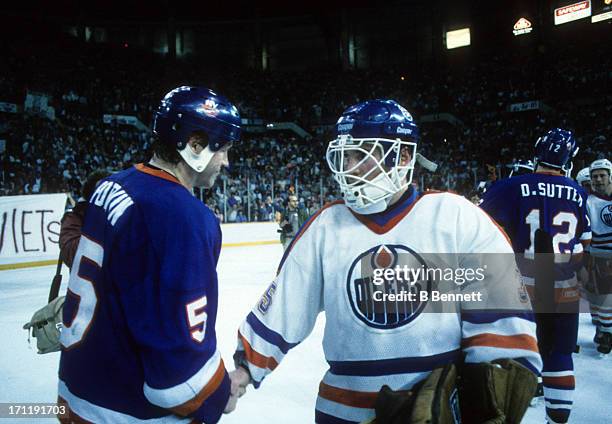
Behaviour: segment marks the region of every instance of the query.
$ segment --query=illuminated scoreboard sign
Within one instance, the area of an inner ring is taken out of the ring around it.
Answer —
[[[593,0],[593,14],[591,18],[591,22],[594,23],[605,21],[612,18],[612,0]]]
[[[580,2],[561,7],[554,10],[554,21],[555,25],[558,25],[577,20],[585,18],[591,16],[591,0],[585,0]]]
[[[513,30],[513,34],[516,36],[530,33],[533,29],[532,24],[530,21],[525,18],[521,17],[514,25]]]

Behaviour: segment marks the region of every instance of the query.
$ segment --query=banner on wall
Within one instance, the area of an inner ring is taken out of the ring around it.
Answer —
[[[67,196],[65,193],[54,194],[8,196],[0,197],[0,264],[11,264],[15,263],[43,261],[57,258],[59,254],[59,242],[60,222],[65,210]]]

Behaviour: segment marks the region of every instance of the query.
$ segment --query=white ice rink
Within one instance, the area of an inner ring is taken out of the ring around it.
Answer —
[[[0,271],[0,402],[56,402],[57,370],[59,353],[40,355],[36,353],[35,338],[28,347],[26,331],[21,326],[29,320],[33,312],[45,304],[51,280],[55,271],[55,266],[28,269]],[[313,423],[314,407],[319,381],[327,367],[321,348],[324,320],[322,315],[309,338],[290,352],[274,373],[269,376],[257,391],[250,387],[246,395],[240,399],[236,412],[222,418],[221,423]],[[218,269],[220,283],[220,299],[217,328],[219,346],[227,366],[231,366],[238,326],[273,278],[283,249],[276,245],[225,248],[222,252]],[[574,357],[577,386],[571,422],[581,424],[612,424],[612,358],[599,359],[592,343],[594,328],[590,323],[590,316],[582,315],[579,338],[582,351]],[[524,423],[544,423],[544,406],[540,405],[529,410]],[[25,424],[34,420],[22,419],[0,419],[0,424],[11,422]],[[68,275],[64,274],[63,289]]]

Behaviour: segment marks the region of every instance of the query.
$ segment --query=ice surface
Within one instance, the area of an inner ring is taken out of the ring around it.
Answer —
[[[55,266],[19,270],[0,271],[0,402],[55,402],[57,397],[57,367],[60,353],[41,355],[36,354],[35,339],[28,345],[26,332],[21,326],[29,320],[33,312],[45,304]],[[327,368],[321,348],[324,320],[321,315],[311,336],[290,352],[276,370],[269,376],[257,391],[250,387],[246,395],[240,399],[237,410],[232,414],[223,417],[221,423],[312,423],[314,418],[314,405],[320,379]],[[238,326],[272,280],[282,253],[281,245],[256,246],[227,248],[222,251],[218,268],[220,284],[220,302],[217,323],[217,337],[227,368],[232,367],[232,359]],[[571,422],[582,424],[612,423],[612,403],[609,398],[612,391],[612,358],[599,359],[592,342],[594,331],[589,315],[582,315],[579,338],[582,349],[575,357],[577,387]],[[530,408],[523,423],[544,423],[544,404]],[[12,422],[23,424],[36,421],[25,419],[1,419],[0,424]],[[67,270],[64,270],[63,290],[67,281]],[[36,420],[50,422],[54,420]]]

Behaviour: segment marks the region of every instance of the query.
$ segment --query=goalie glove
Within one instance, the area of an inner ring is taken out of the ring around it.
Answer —
[[[519,363],[511,359],[500,359],[492,363],[464,364],[462,368],[461,377],[460,402],[463,423],[501,424],[519,424],[537,389],[537,380],[536,375]]]
[[[433,370],[429,376],[410,390],[402,391],[394,391],[385,385],[378,394],[375,406],[376,417],[365,424],[519,424],[535,392],[537,385],[536,376],[526,368],[512,359],[502,359],[491,363],[465,364],[460,368],[461,373],[458,377],[456,365],[450,364]]]
[[[411,390],[401,391],[394,391],[385,385],[378,394],[375,406],[376,418],[367,424],[460,424],[459,414],[458,395],[456,386],[457,370],[455,364],[449,364],[432,371],[426,379],[414,386]]]

